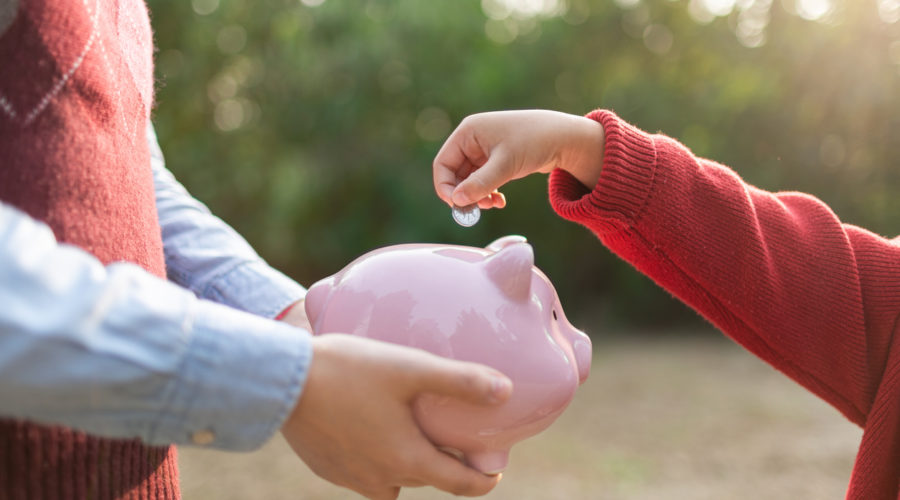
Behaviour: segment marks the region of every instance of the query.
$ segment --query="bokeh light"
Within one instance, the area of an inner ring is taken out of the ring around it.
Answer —
[[[565,10],[566,5],[565,0],[482,0],[482,8],[484,12],[489,18],[497,20],[503,20],[511,17],[515,19],[527,19],[535,17],[551,17],[561,15]]]
[[[429,107],[422,110],[417,117],[415,124],[415,130],[419,137],[426,141],[436,142],[445,139],[451,131],[452,125],[449,115],[444,110],[437,107]]]
[[[219,0],[191,0],[191,5],[195,13],[202,16],[210,15],[218,9],[219,5]]]
[[[878,10],[880,18],[886,23],[892,24],[900,21],[900,0],[878,0]]]
[[[834,10],[833,0],[796,0],[796,12],[803,18],[809,20],[821,20]]]
[[[644,30],[642,36],[645,46],[652,52],[658,55],[664,55],[671,49],[674,42],[674,38],[670,29],[664,25],[660,24],[650,24]]]
[[[372,248],[407,241],[440,241],[482,245],[503,233],[522,232],[534,243],[541,267],[551,276],[575,321],[597,321],[596,316],[637,324],[692,321],[695,316],[621,263],[597,250],[593,236],[559,220],[547,206],[545,181],[528,178],[509,187],[507,210],[491,212],[475,227],[460,233],[431,192],[430,164],[441,143],[467,114],[493,109],[550,108],[581,115],[595,108],[611,108],[639,127],[672,135],[702,155],[734,167],[749,182],[766,189],[795,189],[821,196],[846,220],[888,235],[900,228],[900,177],[896,110],[900,108],[900,0],[861,2],[813,0],[623,0],[596,2],[590,0],[441,2],[361,0],[354,4],[314,0],[274,0],[262,7],[248,0],[149,1],[158,45],[156,64],[158,87],[154,119],[171,168],[194,194],[239,230],[270,262],[307,284]],[[572,261],[585,267],[572,274]]]
[[[216,39],[216,44],[222,53],[231,55],[236,54],[244,48],[247,40],[246,30],[240,25],[230,25],[222,28],[219,32]]]

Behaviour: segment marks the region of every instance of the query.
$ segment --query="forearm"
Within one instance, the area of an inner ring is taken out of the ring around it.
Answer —
[[[594,190],[588,190],[559,171],[551,178],[551,197],[559,214],[589,226],[609,248],[695,309],[744,346],[839,408],[858,424],[864,420],[885,363],[885,351],[871,348],[889,341],[898,309],[897,298],[884,295],[885,284],[900,279],[900,253],[889,241],[840,222],[822,201],[799,193],[772,194],[747,185],[729,168],[697,158],[670,138],[645,134],[606,113],[592,115],[603,123],[607,133],[606,152],[600,179]]]
[[[199,299],[191,293],[127,263],[104,266],[90,255],[74,247],[57,244],[49,228],[0,203],[0,332],[0,415],[65,425],[106,437],[138,437],[150,444],[192,444],[199,435],[204,444],[226,449],[250,449],[263,443],[279,428],[299,395],[311,357],[309,335],[301,330]]]
[[[200,297],[268,318],[274,317],[305,296],[304,288],[277,270],[269,266],[236,231],[209,211],[207,207],[191,196],[166,168],[152,126],[148,126],[147,136],[150,147],[157,207],[163,240],[167,271],[169,279],[191,290]]]

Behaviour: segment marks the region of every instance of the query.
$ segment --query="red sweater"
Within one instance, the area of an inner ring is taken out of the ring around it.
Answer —
[[[130,261],[163,278],[165,273],[161,236],[155,205],[146,128],[152,101],[152,39],[147,11],[142,0],[20,0],[14,22],[0,36],[0,200],[17,207],[51,226],[58,240],[76,245],[94,254],[101,262]],[[69,429],[0,419],[0,499],[171,499],[179,497],[175,447],[147,447],[137,440],[106,440]]]
[[[835,407],[864,431],[847,494],[851,499],[897,499],[900,461],[900,336],[895,336],[900,305],[900,243],[840,221],[825,203],[811,196],[794,192],[770,193],[744,183],[734,171],[714,162],[698,158],[676,141],[663,135],[650,135],[631,126],[608,111],[596,111],[587,116],[603,124],[607,136],[601,178],[594,189],[590,191],[562,169],[550,176],[550,199],[559,215],[587,226],[608,248],[693,308],[744,347]]]

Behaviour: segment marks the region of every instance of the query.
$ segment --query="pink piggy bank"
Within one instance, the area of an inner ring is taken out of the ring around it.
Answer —
[[[380,248],[358,258],[336,274],[312,285],[304,303],[314,333],[347,333],[418,348],[444,357],[487,364],[505,374],[514,382],[511,399],[497,407],[480,407],[447,397],[421,396],[413,408],[420,426],[431,441],[485,474],[497,474],[506,468],[510,446],[547,428],[569,404],[578,385],[588,377],[592,355],[590,339],[567,321],[554,288],[544,274],[534,266],[533,248],[521,236],[508,236],[491,243],[486,249],[439,244],[410,244]]]

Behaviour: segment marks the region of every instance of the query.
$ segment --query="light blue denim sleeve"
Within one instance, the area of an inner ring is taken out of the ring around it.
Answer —
[[[200,297],[269,318],[276,316],[290,305],[303,298],[306,292],[302,286],[267,264],[237,232],[219,218],[210,213],[207,207],[191,196],[167,169],[152,125],[148,125],[147,135],[150,148],[157,207],[162,233],[167,271],[169,279],[193,291]]]
[[[199,444],[229,450],[247,450],[260,446],[279,429],[302,391],[311,357],[311,344],[308,332],[196,297],[189,291],[126,262],[103,266],[96,258],[76,247],[57,243],[50,228],[12,207],[0,202],[0,414],[4,416],[64,425],[107,437],[138,437],[150,444]]]

